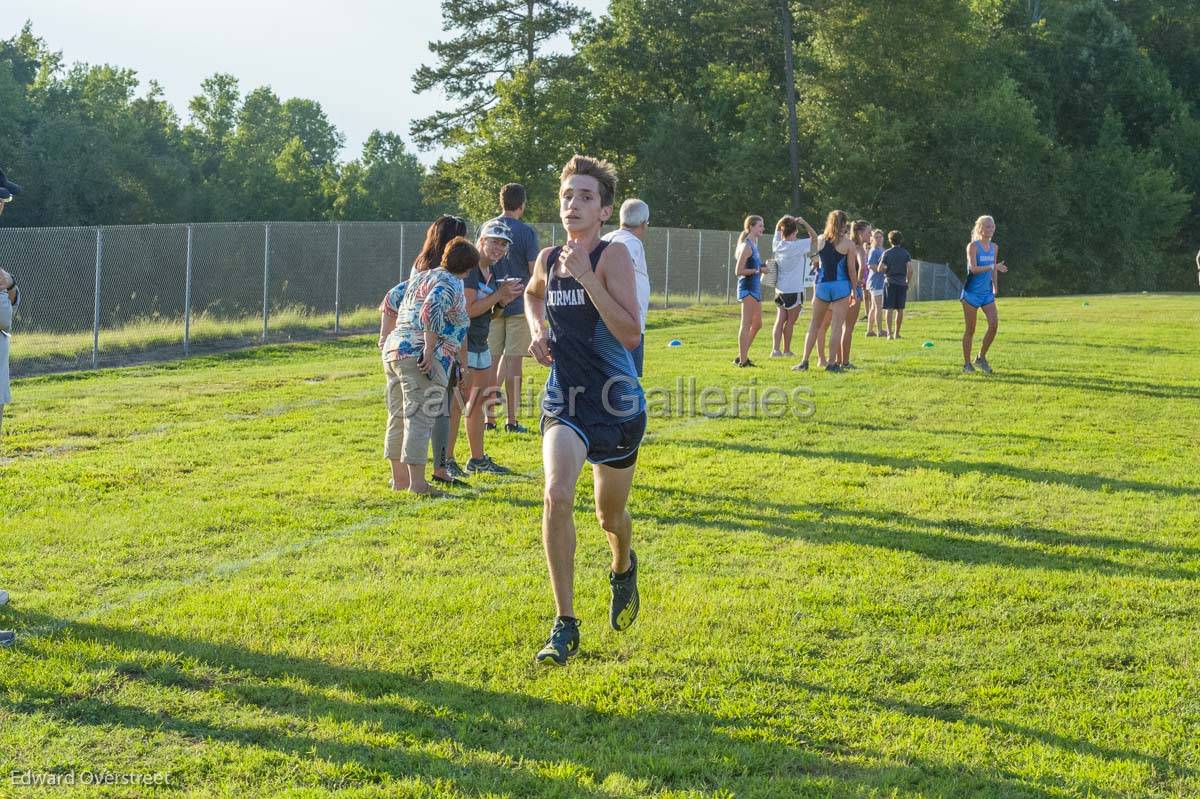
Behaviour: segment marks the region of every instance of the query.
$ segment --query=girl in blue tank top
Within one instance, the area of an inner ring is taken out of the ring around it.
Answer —
[[[990,374],[992,370],[986,356],[998,330],[998,317],[995,300],[998,281],[997,274],[1007,271],[1006,263],[997,259],[998,245],[992,240],[997,226],[992,217],[984,215],[978,218],[972,232],[972,240],[967,249],[968,274],[960,297],[964,314],[964,332],[962,343],[964,362],[963,373],[972,373],[978,370]],[[972,362],[972,344],[979,310],[984,313],[988,326],[981,345],[978,357]]]
[[[857,247],[849,238],[850,226],[845,212],[836,209],[828,215],[824,231],[817,242],[819,266],[813,304],[813,312],[805,342],[803,361],[792,368],[799,371],[807,371],[810,354],[819,339],[823,339],[825,330],[831,328],[835,333],[831,339],[829,356],[826,367],[829,371],[841,371],[842,356],[841,335],[849,308],[849,298],[852,293],[852,284],[857,277],[858,269]]]
[[[761,286],[761,276],[763,265],[757,243],[764,230],[764,223],[761,216],[751,215],[744,220],[744,228],[739,237],[735,268],[735,273],[738,277],[737,296],[742,308],[738,345],[738,355],[734,360],[735,367],[754,367],[748,356],[749,350],[762,325],[761,312],[762,291]]]

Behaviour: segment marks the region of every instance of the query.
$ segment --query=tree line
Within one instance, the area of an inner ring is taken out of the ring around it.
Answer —
[[[357,159],[338,161],[344,138],[317,101],[300,98],[281,99],[267,86],[244,91],[232,74],[213,74],[189,103],[189,121],[184,123],[164,97],[162,87],[152,80],[143,91],[135,71],[107,65],[68,64],[26,25],[16,36],[0,42],[0,163],[29,190],[4,213],[5,225],[58,226],[266,220],[420,220],[441,210],[424,202],[421,187],[427,172],[397,132],[372,131]]]
[[[798,209],[816,223],[832,207],[903,232],[919,257],[963,266],[971,224],[979,214],[993,214],[1010,271],[1005,288],[1025,293],[1174,289],[1192,285],[1200,217],[1200,8],[1194,0],[826,0],[612,0],[600,19],[590,19],[567,0],[444,0],[445,48],[422,75],[428,85],[439,84],[462,105],[415,124],[413,134],[457,148],[457,158],[437,164],[426,180],[427,194],[477,215],[491,212],[496,184],[515,179],[528,185],[532,219],[554,219],[557,168],[576,150],[599,154],[619,165],[622,192],[648,201],[654,225],[729,229],[751,213],[770,219]],[[793,49],[798,130],[800,208],[792,210],[784,47]],[[541,57],[520,44],[550,31],[572,36],[571,54]],[[783,42],[784,14],[790,17],[792,38]],[[477,78],[481,62],[496,71]]]
[[[344,138],[316,101],[280,98],[265,86],[244,92],[233,75],[217,74],[204,81],[183,123],[153,80],[142,92],[136,73],[113,66],[68,65],[28,27],[0,45],[0,161],[36,190],[11,206],[4,221],[22,225],[70,225],[229,220],[418,219],[446,210],[481,218],[495,214],[497,187],[512,180],[526,184],[530,221],[555,221],[558,168],[574,151],[609,157],[621,171],[621,196],[639,196],[651,204],[653,225],[732,229],[749,213],[772,219],[799,210],[816,223],[832,207],[903,232],[917,255],[961,267],[971,224],[980,213],[995,215],[1010,271],[1004,288],[1021,293],[1179,289],[1191,284],[1200,208],[1200,6],[1192,0],[776,0],[611,0],[604,14],[594,18],[570,0],[443,0],[444,39],[431,43],[432,59],[412,76],[413,90],[441,89],[451,103],[408,131],[419,147],[446,147],[451,154],[426,170],[397,133],[375,131],[355,160],[338,162]],[[793,207],[784,48],[793,55],[799,162],[798,209]]]

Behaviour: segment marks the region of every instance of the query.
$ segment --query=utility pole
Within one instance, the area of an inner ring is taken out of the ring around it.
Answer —
[[[791,170],[792,200],[791,212],[795,214],[799,212],[798,128],[796,106],[796,99],[793,58],[792,16],[788,0],[779,0],[782,23],[782,32],[785,67],[785,85],[789,124],[789,149]]]

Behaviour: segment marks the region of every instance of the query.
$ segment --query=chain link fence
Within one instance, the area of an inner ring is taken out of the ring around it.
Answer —
[[[334,334],[367,332],[378,327],[378,303],[389,288],[404,278],[421,247],[430,222],[220,223],[79,228],[0,228],[0,264],[16,275],[23,297],[13,326],[18,338],[11,354],[13,375],[92,368]],[[650,227],[643,238],[652,289],[651,305],[657,308],[733,302],[737,294],[732,262],[737,232]],[[918,261],[909,299],[924,300],[955,298],[962,286],[946,265]],[[562,243],[563,231],[556,224],[534,223],[542,246]],[[763,258],[770,258],[770,236],[759,241]]]

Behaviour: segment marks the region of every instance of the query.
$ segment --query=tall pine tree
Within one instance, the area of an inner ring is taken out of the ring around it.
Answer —
[[[443,28],[453,38],[429,43],[436,60],[434,65],[422,65],[414,74],[414,91],[422,92],[439,87],[456,106],[415,121],[411,128],[412,137],[422,147],[451,143],[471,121],[486,113],[499,99],[495,88],[497,80],[514,78],[520,69],[552,65],[558,58],[541,52],[545,45],[556,37],[568,33],[589,18],[588,13],[569,0],[442,0]],[[526,102],[533,103],[532,94]]]

